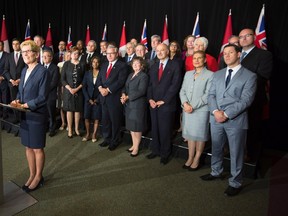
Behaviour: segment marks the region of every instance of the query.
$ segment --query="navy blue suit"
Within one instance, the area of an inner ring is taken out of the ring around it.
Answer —
[[[8,84],[7,79],[3,76],[4,72],[5,63],[7,58],[8,58],[9,54],[8,53],[3,51],[2,56],[0,60],[0,77],[1,77],[5,78],[1,81],[0,82],[0,102],[5,104],[9,103],[9,97]],[[8,115],[8,110],[5,108],[3,108],[3,117],[7,117]]]
[[[110,92],[107,96],[103,97],[101,94],[100,100],[102,107],[102,114],[103,136],[106,142],[112,147],[119,145],[120,139],[120,130],[122,125],[123,119],[123,107],[120,101],[121,91],[124,87],[128,74],[127,64],[119,60],[117,60],[112,69],[110,75],[106,80],[106,75],[107,69],[110,63],[105,61],[101,67],[97,81],[97,89],[100,85],[104,88],[109,88]]]
[[[29,108],[32,112],[21,112],[20,135],[22,144],[30,148],[44,148],[46,140],[46,127],[48,119],[48,114],[46,101],[49,93],[50,83],[50,78],[49,73],[42,65],[38,64],[35,67],[28,78],[25,84],[24,83],[25,76],[27,68],[23,69],[19,85],[19,90],[17,98],[22,103],[27,103]]]
[[[153,64],[149,72],[150,76],[150,80],[147,93],[147,97],[148,101],[151,99],[155,101],[164,101],[164,104],[159,107],[154,108],[154,109],[150,107],[151,116],[152,136],[152,141],[151,145],[152,153],[161,156],[161,158],[168,158],[171,152],[171,136],[173,128],[175,113],[177,106],[177,99],[182,80],[181,70],[179,64],[169,59],[164,69],[162,77],[159,82],[158,77],[159,63]]]

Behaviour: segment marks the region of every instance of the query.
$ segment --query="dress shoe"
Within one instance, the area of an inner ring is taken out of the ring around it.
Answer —
[[[223,176],[222,175],[216,176],[214,176],[210,174],[205,174],[207,175],[200,176],[201,179],[205,181],[210,181],[218,179],[223,179]]]
[[[189,169],[191,165],[189,166],[188,167],[185,163],[182,167],[184,169]]]
[[[126,151],[130,153],[134,150],[127,149]]]
[[[109,143],[105,141],[101,143],[98,145],[101,147],[106,147],[110,144]]]
[[[117,147],[117,145],[111,145],[107,148],[111,151],[114,151]]]
[[[164,165],[165,165],[169,162],[169,158],[168,157],[164,157],[160,159],[160,163]]]
[[[50,137],[52,137],[56,135],[56,131],[50,131],[49,134]]]
[[[26,191],[29,186],[26,186],[25,184],[20,188],[24,191]]]
[[[153,159],[159,155],[152,153],[151,153],[145,157],[148,159]]]
[[[201,166],[199,163],[198,166],[194,168],[190,166],[188,169],[188,171],[197,171]]]
[[[29,193],[38,189],[44,185],[44,179],[43,176],[36,187],[31,189],[30,187],[29,189],[29,186],[23,190],[28,193]]]
[[[229,187],[223,192],[228,196],[234,196],[238,194],[242,189],[242,187],[236,188],[231,186],[227,186]]]
[[[133,157],[137,157],[139,154],[139,152],[135,153],[137,154],[132,154],[131,152],[130,156]]]
[[[92,137],[92,141],[93,143],[97,142],[97,141],[96,137],[94,140]]]

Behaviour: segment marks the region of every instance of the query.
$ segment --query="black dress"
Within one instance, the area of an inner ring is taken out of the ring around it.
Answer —
[[[63,109],[64,111],[77,112],[83,112],[83,96],[82,89],[79,90],[76,94],[72,95],[64,86],[68,85],[72,88],[77,88],[81,83],[82,85],[83,78],[85,71],[85,65],[80,63],[76,65],[72,63],[70,62],[72,61],[68,61],[64,63],[63,68],[61,74],[61,81],[64,88],[63,93]]]
[[[129,74],[129,75],[126,82],[125,87],[122,92],[128,95],[129,99],[125,104],[125,117],[126,129],[130,131],[137,132],[145,132],[147,128],[147,102],[146,95],[149,79],[148,75],[142,71],[137,74],[137,75],[133,77],[133,73]]]

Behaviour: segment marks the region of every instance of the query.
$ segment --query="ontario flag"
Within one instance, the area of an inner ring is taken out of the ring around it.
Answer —
[[[123,57],[125,57],[126,51],[126,33],[125,20],[122,28],[122,30],[121,37],[119,45],[119,55]]]
[[[146,49],[147,50],[148,50],[147,35],[147,34],[146,19],[145,19],[142,32],[141,39],[140,43],[144,45],[145,45]]]
[[[197,38],[200,37],[200,32],[199,17],[199,12],[197,12],[197,14],[193,29],[192,34],[193,35]]]
[[[265,19],[264,15],[265,5],[263,5],[258,21],[257,26],[255,30],[255,37],[256,35],[255,45],[259,48],[267,50],[266,34],[265,27]]]
[[[90,29],[88,24],[87,27],[86,34],[85,43],[86,47],[87,45],[90,40]]]
[[[225,46],[229,43],[228,41],[230,36],[233,34],[232,31],[232,15],[231,10],[230,8],[228,17],[225,31],[223,41],[222,39],[222,44],[219,56],[218,57],[218,62],[219,64],[220,60],[223,55],[223,50]]]
[[[25,32],[25,40],[31,40],[30,27],[30,21],[28,18],[28,20]]]
[[[51,29],[51,25],[49,22],[48,31],[47,32],[45,45],[46,47],[50,47],[53,52],[53,45],[52,38]]]
[[[70,49],[72,46],[71,33],[71,28],[69,25],[69,29],[67,43],[66,50],[70,50]]]
[[[1,34],[1,41],[3,41],[4,45],[4,51],[9,53],[10,51],[9,43],[7,33],[6,26],[5,15],[3,15],[2,25]]]
[[[105,24],[102,36],[102,40],[105,41],[107,41],[107,24]]]
[[[169,45],[169,41],[168,30],[168,19],[166,14],[165,19],[163,30],[162,37],[162,43],[167,44],[165,45]]]

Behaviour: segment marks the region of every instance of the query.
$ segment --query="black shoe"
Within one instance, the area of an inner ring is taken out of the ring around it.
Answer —
[[[130,153],[134,150],[127,149],[126,151]]]
[[[50,131],[49,136],[52,137],[56,135],[56,131]]]
[[[107,148],[111,151],[114,151],[117,147],[117,145],[111,145]]]
[[[37,186],[34,188],[33,189],[29,188],[29,186],[23,190],[28,193],[29,193],[38,189],[44,185],[44,178],[42,177]]]
[[[184,169],[189,169],[190,167],[191,166],[187,166],[185,163],[182,167]]]
[[[225,194],[228,196],[234,196],[238,194],[242,189],[242,187],[237,188],[231,187],[233,186],[228,186],[228,188],[224,191],[224,195]]]
[[[133,157],[137,157],[139,154],[139,152],[135,153],[137,154],[132,154],[131,152],[130,156]]]
[[[200,164],[198,164],[198,166],[194,168],[190,167],[189,166],[188,171],[196,171],[200,168]]]
[[[104,141],[98,145],[101,147],[106,147],[110,144],[108,142]]]
[[[145,157],[148,159],[153,159],[159,155],[152,153],[151,153]]]
[[[160,159],[160,163],[164,165],[165,165],[169,162],[169,158],[168,157],[164,157]]]
[[[214,176],[210,174],[205,174],[207,175],[200,176],[201,179],[205,181],[210,181],[218,179],[223,179],[223,176],[222,175],[216,176]]]
[[[29,186],[26,186],[25,184],[20,188],[24,191],[26,191],[27,190]]]

